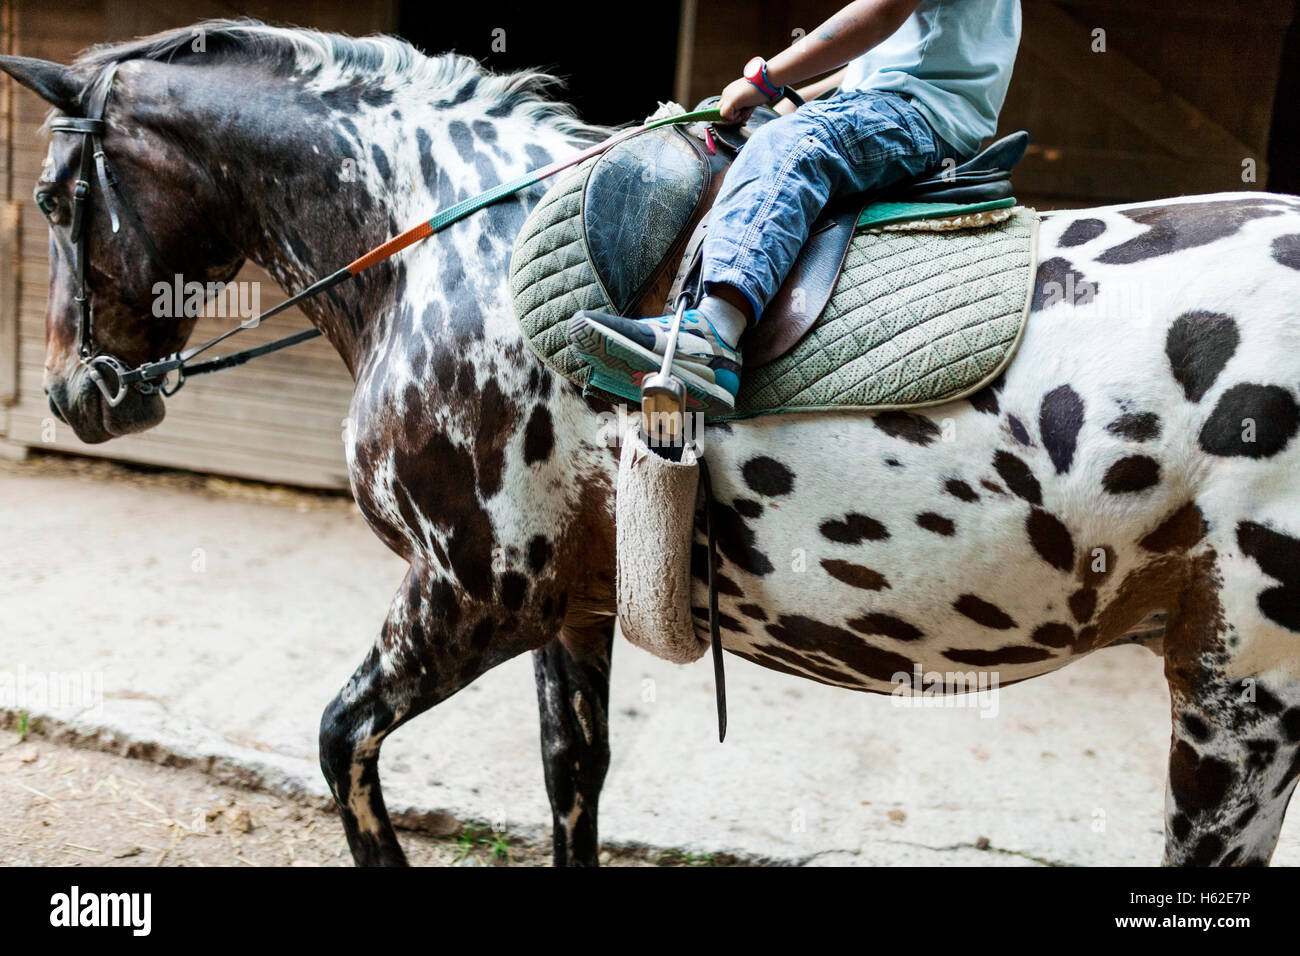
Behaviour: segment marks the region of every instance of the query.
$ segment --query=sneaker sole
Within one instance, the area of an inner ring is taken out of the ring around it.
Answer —
[[[566,329],[568,339],[578,352],[594,364],[602,366],[607,373],[628,378],[639,387],[640,377],[661,370],[662,357],[605,326],[600,326],[580,314],[569,320]],[[688,406],[688,411],[702,411],[707,415],[725,415],[734,412],[735,398],[725,389],[713,382],[708,381],[675,362],[672,371],[681,379],[689,394],[702,407],[693,409]]]

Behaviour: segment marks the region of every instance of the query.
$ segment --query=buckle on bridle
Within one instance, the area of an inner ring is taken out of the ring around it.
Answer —
[[[101,354],[82,358],[81,363],[86,369],[86,374],[99,390],[109,407],[116,407],[125,399],[129,387],[124,379],[127,370],[123,364],[112,356]],[[98,367],[102,365],[115,375],[117,380],[117,390],[110,389]]]
[[[155,389],[165,397],[169,398],[176,394],[186,383],[185,368],[183,364],[176,368],[176,377],[174,383],[171,383],[168,378],[163,377]]]

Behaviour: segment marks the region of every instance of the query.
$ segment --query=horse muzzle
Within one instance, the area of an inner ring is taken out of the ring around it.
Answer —
[[[97,356],[78,364],[65,379],[50,382],[46,389],[51,410],[56,418],[69,425],[80,440],[88,444],[102,443],[116,437],[146,430],[160,423],[165,416],[165,406],[161,393],[148,394],[125,385],[119,375],[126,367],[110,356]]]

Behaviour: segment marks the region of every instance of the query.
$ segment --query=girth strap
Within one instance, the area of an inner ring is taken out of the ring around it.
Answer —
[[[707,542],[707,557],[708,621],[715,682],[715,695],[718,725],[719,741],[724,742],[727,726],[727,708],[723,651],[721,639],[718,606],[718,593],[716,579],[717,549],[714,519],[714,500],[711,481],[707,463],[703,457],[699,458],[700,469],[700,481],[703,494]]]

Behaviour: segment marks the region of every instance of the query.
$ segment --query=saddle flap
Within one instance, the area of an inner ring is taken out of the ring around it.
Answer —
[[[780,289],[765,310],[759,322],[747,329],[741,343],[747,368],[757,368],[771,362],[789,351],[815,323],[824,310],[838,279],[862,207],[860,202],[846,205],[819,218]]]
[[[693,139],[677,128],[662,128],[641,134],[607,151],[592,167],[585,186],[582,210],[582,225],[591,262],[612,306],[620,314],[627,314],[659,272],[699,214],[711,177],[710,166]]]
[[[1021,128],[997,140],[981,151],[965,163],[958,166],[955,171],[959,175],[966,172],[977,172],[987,170],[1004,170],[1009,172],[1022,158],[1030,142],[1030,133]]]
[[[1013,196],[1013,188],[1009,178],[1004,177],[993,181],[969,183],[956,182],[919,186],[896,193],[889,194],[891,199],[904,202],[976,204],[1008,199]]]

